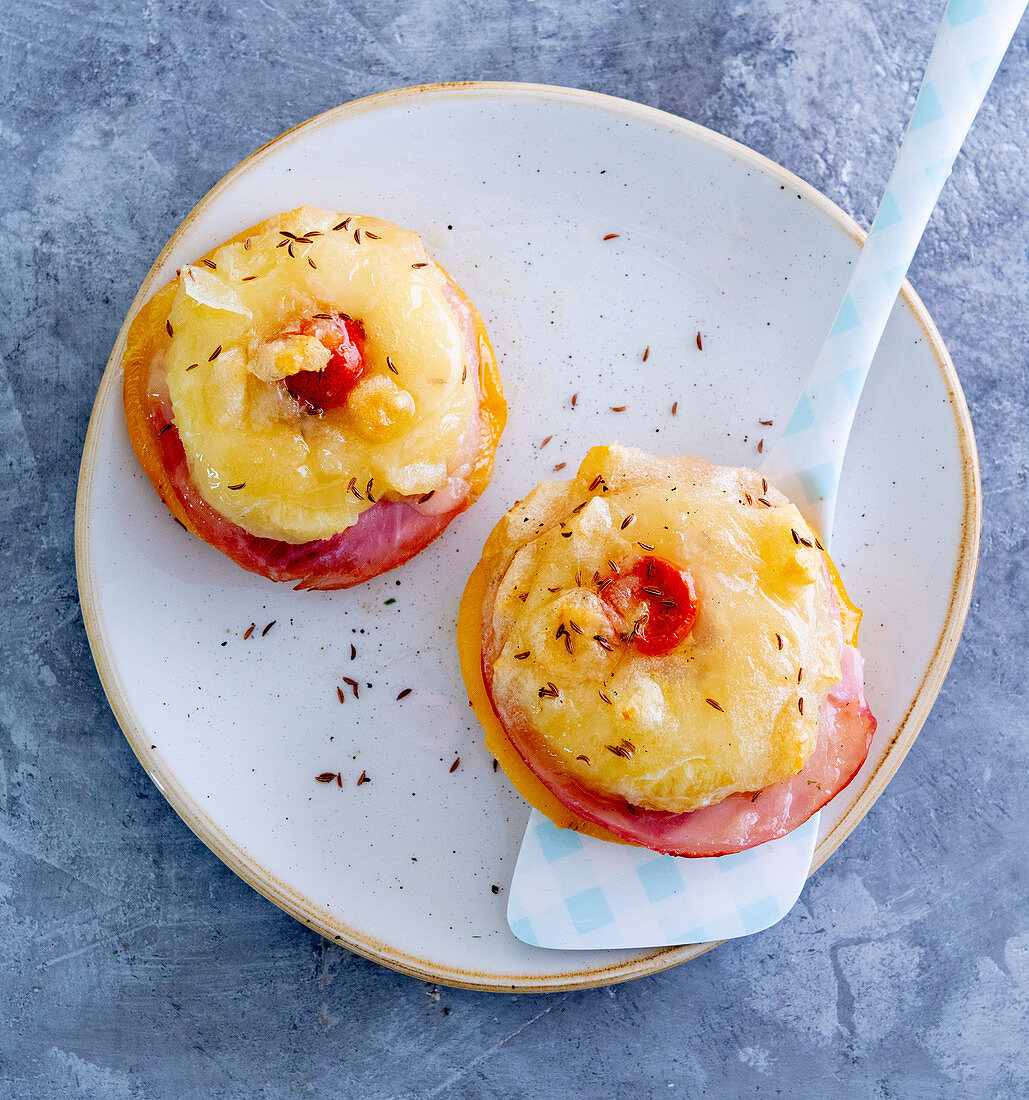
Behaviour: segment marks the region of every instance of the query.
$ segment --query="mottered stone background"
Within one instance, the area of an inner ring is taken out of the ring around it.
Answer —
[[[944,4],[941,0],[693,0],[421,0],[347,3],[7,0],[0,15],[0,745],[0,1097],[550,1096],[1025,1096],[1029,1091],[1029,864],[1024,824],[1029,795],[1027,500],[1029,373],[1029,25],[1022,26],[946,189],[910,275],[945,337],[964,384],[979,442],[985,517],[978,582],[963,640],[934,712],[888,790],[779,926],[660,975],[607,989],[521,997],[447,990],[392,973],[321,940],[238,881],[181,823],[138,766],[109,711],[91,661],[76,596],[72,528],[78,463],[94,393],[121,320],[153,258],[194,202],[236,162],[289,127],[340,102],[393,87],[450,79],[521,80],[577,86],[630,98],[682,115],[746,143],[813,183],[867,226],[887,177]]]

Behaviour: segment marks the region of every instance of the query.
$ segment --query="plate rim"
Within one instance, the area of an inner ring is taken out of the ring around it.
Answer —
[[[372,94],[329,109],[294,126],[263,145],[230,170],[197,201],[158,254],[131,303],[99,383],[86,434],[77,486],[75,514],[75,567],[84,626],[98,674],[114,716],[140,764],[184,823],[225,865],[269,901],[322,936],[384,966],[419,979],[479,991],[514,992],[558,992],[601,986],[658,973],[709,951],[724,941],[645,950],[625,962],[558,973],[541,981],[538,976],[501,975],[454,968],[408,954],[347,926],[281,881],[245,853],[201,808],[149,748],[149,737],[133,711],[109,650],[90,559],[90,501],[100,428],[108,403],[120,393],[121,365],[129,323],[152,293],[158,272],[181,237],[223,190],[265,157],[297,137],[341,119],[427,96],[463,99],[499,98],[574,103],[667,129],[728,154],[791,188],[860,244],[867,234],[852,217],[810,184],[757,151],[701,125],[657,108],[598,92],[546,84],[497,81],[460,81],[421,84]],[[955,368],[937,327],[909,281],[905,280],[899,295],[920,326],[945,384],[960,447],[965,509],[948,614],[922,679],[882,758],[842,818],[817,844],[809,876],[821,866],[866,815],[905,758],[939,693],[957,647],[971,601],[978,559],[982,508],[979,464],[971,418]]]

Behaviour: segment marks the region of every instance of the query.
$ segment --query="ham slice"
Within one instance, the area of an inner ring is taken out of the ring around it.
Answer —
[[[294,583],[295,588],[330,590],[354,586],[405,563],[427,546],[472,502],[472,475],[479,456],[494,446],[493,424],[485,422],[479,407],[469,424],[446,484],[425,501],[416,497],[378,501],[360,515],[357,523],[332,537],[298,544],[255,536],[226,519],[203,499],[193,482],[163,381],[163,362],[155,361],[150,370],[148,428],[157,445],[166,474],[196,534],[244,568],[273,580]],[[464,337],[471,378],[481,401],[479,382],[480,346],[473,309],[448,281],[444,290]]]
[[[544,757],[522,731],[507,731],[512,743],[535,774],[569,810],[624,839],[663,853],[687,857],[719,856],[738,852],[783,836],[800,826],[834,797],[854,778],[867,756],[877,724],[864,699],[863,661],[856,648],[846,645],[843,651],[841,679],[830,691],[820,712],[818,740],[815,749],[799,773],[757,792],[734,794],[716,804],[683,814],[647,810],[596,797],[571,778],[549,771]]]
[[[479,444],[479,423],[476,417],[466,434],[464,449],[472,452],[449,480],[448,486],[463,486],[463,491],[449,492],[445,511],[422,511],[416,500],[380,500],[361,514],[356,524],[328,539],[296,544],[255,536],[224,518],[201,497],[189,474],[185,453],[174,424],[159,436],[163,462],[176,493],[185,508],[197,534],[244,568],[276,581],[295,582],[296,589],[334,589],[350,587],[405,563],[436,538],[467,505],[471,487],[463,474],[470,468]]]

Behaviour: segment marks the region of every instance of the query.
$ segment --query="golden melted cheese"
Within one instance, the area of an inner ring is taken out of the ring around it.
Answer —
[[[182,269],[169,319],[172,334],[164,365],[175,422],[197,490],[223,516],[255,535],[299,543],[328,537],[351,526],[371,503],[350,490],[355,483],[361,494],[371,479],[375,498],[421,495],[444,487],[476,414],[477,394],[462,328],[450,304],[447,275],[428,256],[417,234],[373,218],[351,216],[345,230],[335,230],[341,215],[303,207],[268,221],[246,243],[229,243],[211,254],[211,262]],[[344,407],[313,413],[278,381],[301,370],[320,370],[326,360],[316,339],[288,334],[317,313],[342,312],[362,322],[366,335],[364,376]],[[311,242],[290,244],[284,232]]]
[[[823,554],[798,510],[754,471],[716,467],[695,458],[660,459],[614,445],[591,450],[571,483],[544,483],[505,516],[487,542],[481,567],[491,580],[484,609],[483,657],[494,706],[506,728],[523,730],[542,749],[552,766],[599,794],[647,809],[686,812],[798,773],[815,746],[820,705],[840,674],[842,623]],[[623,570],[648,552],[690,570],[697,590],[698,617],[692,633],[668,654],[644,657],[614,631],[594,579],[610,576],[612,561]],[[613,646],[609,651],[592,639],[599,634]],[[574,622],[579,629],[566,636],[560,628]]]

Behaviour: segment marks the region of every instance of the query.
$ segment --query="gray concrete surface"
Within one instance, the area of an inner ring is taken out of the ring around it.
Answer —
[[[454,78],[538,81],[595,89],[665,108],[739,139],[803,176],[867,224],[893,158],[943,6],[942,0],[744,0],[740,3],[606,0],[358,0],[320,5],[281,0],[234,4],[221,0],[8,0],[0,14],[0,745],[0,1097],[337,1097],[683,1096],[1012,1097],[1029,1095],[1029,897],[1027,845],[1027,413],[1029,409],[1029,25],[1023,25],[946,190],[911,274],[961,373],[980,444],[985,514],[979,578],[963,641],[932,716],[888,791],[779,927],[656,977],[597,991],[512,997],[436,989],[329,946],[236,880],[181,823],[138,767],[109,710],[90,658],[76,595],[72,520],[78,462],[93,396],[120,322],[150,262],[188,209],[231,166],[283,130],[335,104],[390,87]]]

